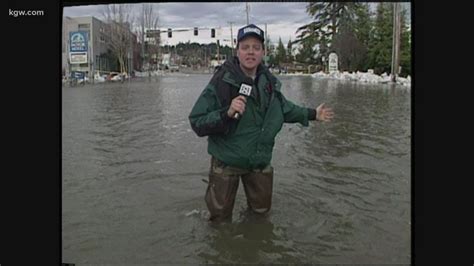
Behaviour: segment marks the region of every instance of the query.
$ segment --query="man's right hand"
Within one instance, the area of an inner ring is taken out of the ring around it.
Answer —
[[[242,115],[245,110],[246,102],[246,97],[245,97],[241,95],[232,100],[231,104],[227,112],[227,115],[232,118],[236,112],[240,113]]]

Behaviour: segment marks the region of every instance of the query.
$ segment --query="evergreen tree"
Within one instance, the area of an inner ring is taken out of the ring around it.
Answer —
[[[268,63],[269,66],[273,66],[276,64],[275,55],[275,51],[273,43],[272,43],[270,38],[268,34],[266,41],[265,39],[267,51],[266,53],[269,58]]]
[[[272,46],[271,40],[269,36],[269,34],[267,34],[267,38],[265,40],[265,49],[267,49],[266,53],[267,51],[267,55],[268,54],[272,52],[271,49],[271,44]]]
[[[299,52],[296,56],[296,61],[302,63],[311,64],[315,62],[315,58],[316,52],[314,48],[316,43],[316,42],[315,38],[307,38],[301,42],[301,46],[299,50],[297,51]]]
[[[318,59],[316,60],[322,64],[320,65],[325,65],[327,61],[328,59],[329,51],[329,47],[327,37],[323,35],[319,38],[319,42],[316,59]],[[324,60],[323,62],[323,58],[324,56]],[[325,60],[326,62],[324,62]]]
[[[366,71],[368,67],[369,60],[368,59],[368,50],[369,52],[371,34],[373,26],[373,23],[370,10],[369,3],[362,3],[355,11],[356,16],[354,26],[354,31],[357,39],[361,44],[363,48],[360,61],[357,66],[357,70]]]
[[[339,70],[344,71],[349,71],[353,72],[357,70],[360,65],[361,65],[367,50],[364,46],[358,39],[352,27],[346,25],[342,25],[339,31],[336,35],[333,42],[332,48],[338,56],[338,60]]]
[[[284,46],[281,40],[281,38],[279,38],[279,42],[277,48],[275,59],[276,60],[276,64],[279,65],[286,62],[286,51]]]
[[[378,3],[376,14],[374,31],[371,39],[369,51],[369,67],[374,69],[375,74],[380,74],[384,72],[390,73],[392,57],[392,50],[393,42],[392,44],[393,32],[393,9],[391,3]]]
[[[294,56],[292,50],[292,42],[290,37],[288,44],[287,45],[287,58],[286,62],[290,63],[294,61]]]
[[[342,20],[345,23],[353,23],[356,11],[360,3],[336,2],[310,2],[307,7],[307,13],[314,17],[314,21],[297,29],[297,33],[300,32],[295,42],[299,42],[309,37],[316,38],[326,37],[327,42],[331,43],[340,26]]]
[[[313,41],[313,48],[316,47],[316,51],[312,51],[316,62],[327,65],[329,51],[335,51],[338,55],[341,70],[347,70],[351,71],[373,69],[376,74],[390,73],[392,60],[393,38],[393,3],[377,3],[376,10],[372,15],[369,3],[314,2],[307,5],[307,12],[314,17],[314,21],[297,29],[299,34],[293,43],[301,43],[299,54],[295,59],[299,62],[307,62],[311,51],[309,47]],[[411,73],[411,28],[407,23],[407,11],[403,10],[401,15],[400,58],[401,76],[405,76]],[[324,56],[325,62],[321,61]]]

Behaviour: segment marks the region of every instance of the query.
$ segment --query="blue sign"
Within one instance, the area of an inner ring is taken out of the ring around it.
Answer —
[[[84,72],[76,71],[72,71],[71,74],[71,78],[80,79],[84,79],[85,75],[85,73]]]
[[[88,49],[88,40],[87,35],[88,37],[88,32],[82,31],[79,31],[75,32],[70,32],[70,52],[86,52]]]

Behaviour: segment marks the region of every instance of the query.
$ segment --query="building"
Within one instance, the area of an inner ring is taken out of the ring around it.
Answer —
[[[70,71],[80,71],[87,72],[90,79],[96,73],[104,74],[113,71],[119,71],[117,60],[113,55],[110,48],[111,42],[110,25],[92,16],[84,17],[63,17],[62,48],[62,69],[63,75],[69,76]],[[137,66],[133,59],[136,58],[137,44],[136,35],[129,30],[130,38],[129,52],[127,54],[127,64],[129,69],[136,69]],[[78,32],[85,33],[87,44],[80,53],[75,52],[75,38],[71,40],[71,36]]]

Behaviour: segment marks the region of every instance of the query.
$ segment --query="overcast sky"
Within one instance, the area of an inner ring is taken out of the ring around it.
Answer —
[[[160,28],[166,29],[167,28],[178,29],[198,27],[215,28],[222,28],[216,31],[216,37],[220,39],[221,44],[231,44],[223,39],[231,40],[231,34],[229,22],[233,22],[233,37],[236,38],[236,34],[238,29],[246,24],[245,2],[237,3],[226,2],[228,3],[154,3],[158,8],[159,20]],[[286,45],[290,38],[294,41],[296,34],[296,29],[301,26],[311,21],[311,19],[306,12],[306,7],[307,3],[302,2],[296,3],[278,3],[249,3],[250,8],[249,15],[249,22],[255,24],[264,30],[267,22],[267,32],[270,38],[273,42],[277,42],[280,36]],[[202,43],[216,42],[211,37],[210,30],[200,30],[198,36],[194,36],[192,31],[186,32],[173,32],[172,38],[168,38],[166,33],[162,33],[162,38],[164,43],[174,44],[188,41]],[[64,7],[64,15],[72,17],[79,16],[94,16],[100,19],[102,18],[101,12],[103,5],[96,5],[92,6]],[[137,15],[141,9],[141,4],[132,4],[132,13]]]
[[[193,3],[154,3],[158,10],[160,28],[164,29],[168,28],[179,29],[198,27],[219,28],[222,30],[216,30],[216,34],[222,45],[228,44],[230,47],[230,42],[224,40],[230,40],[231,34],[229,22],[233,22],[233,37],[236,38],[236,34],[238,29],[246,24],[245,2],[208,3]],[[249,14],[249,22],[255,24],[264,30],[267,22],[267,32],[272,42],[277,44],[279,36],[286,47],[289,39],[295,40],[297,28],[312,21],[312,19],[306,12],[307,2],[269,2],[265,3],[259,2],[249,2],[250,9]],[[172,38],[168,38],[166,33],[162,33],[162,39],[164,43],[173,45],[182,42],[187,42],[188,40],[192,42],[205,43],[216,42],[211,37],[210,30],[200,30],[198,36],[194,36],[192,31],[186,32],[173,32]],[[94,16],[102,20],[101,10],[105,7],[102,5],[89,5],[87,6],[65,7],[63,12],[64,16],[74,17],[81,16]],[[137,15],[141,9],[141,4],[130,4],[132,15]]]

